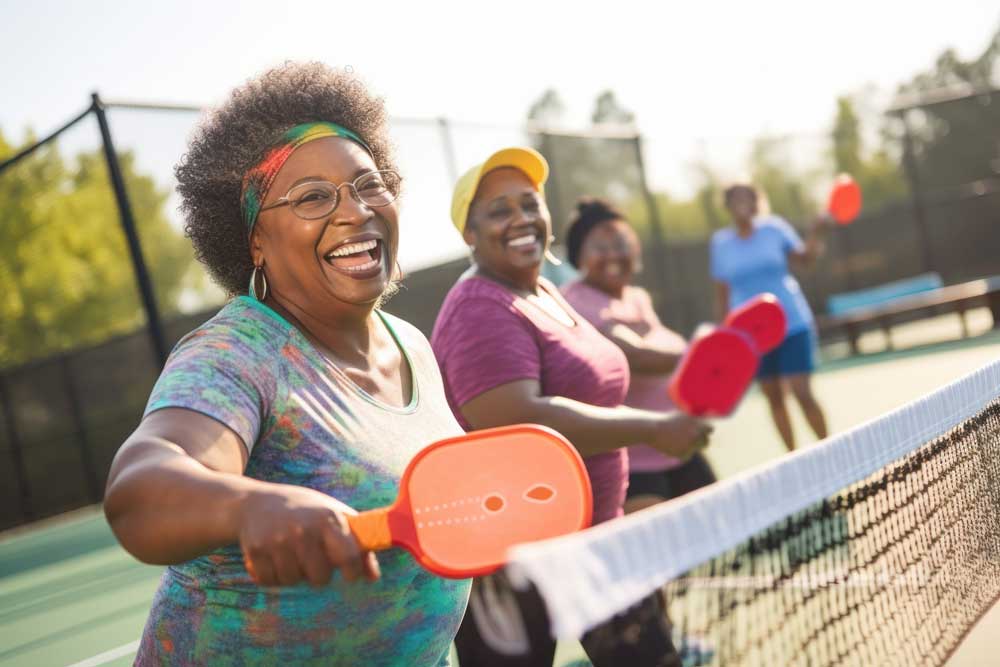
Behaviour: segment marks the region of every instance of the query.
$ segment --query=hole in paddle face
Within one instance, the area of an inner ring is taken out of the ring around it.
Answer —
[[[546,503],[552,500],[555,496],[555,490],[551,487],[545,484],[537,484],[524,493],[524,499],[530,502],[541,503]]]
[[[504,498],[497,494],[493,494],[486,497],[483,503],[484,508],[488,511],[495,513],[501,511],[505,504]]]

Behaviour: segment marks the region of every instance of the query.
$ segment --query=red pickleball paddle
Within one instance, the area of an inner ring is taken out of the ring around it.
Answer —
[[[753,339],[756,350],[761,355],[771,351],[782,343],[787,331],[787,319],[783,309],[776,296],[770,293],[763,293],[732,310],[724,320],[723,326],[736,329],[747,334]]]
[[[728,415],[733,411],[754,378],[758,367],[759,357],[750,336],[733,328],[717,328],[693,339],[673,375],[668,386],[669,396],[678,407],[690,415],[701,417],[719,417]]]
[[[838,224],[845,225],[854,221],[860,213],[862,206],[862,193],[860,188],[851,176],[842,173],[837,178],[830,192],[827,209],[829,213]]]
[[[716,417],[727,416],[735,409],[756,375],[760,356],[774,349],[784,340],[787,328],[787,319],[778,299],[773,294],[763,293],[728,313],[722,327],[710,329],[701,335],[696,335],[671,378],[668,388],[669,396],[678,407],[693,416]]]
[[[434,443],[419,452],[404,470],[398,498],[392,506],[362,512],[347,519],[362,549],[376,551],[400,545],[410,551],[423,567],[445,577],[464,578],[486,574],[505,564],[507,549],[516,544],[555,537],[591,526],[592,496],[589,478],[580,455],[566,439],[553,430],[538,425],[516,425],[472,432]]]

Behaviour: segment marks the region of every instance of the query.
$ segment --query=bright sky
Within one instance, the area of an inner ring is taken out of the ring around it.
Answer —
[[[914,2],[910,0],[815,2],[790,1],[657,3],[619,0],[613,3],[475,2],[224,2],[171,0],[166,2],[73,2],[0,0],[0,131],[20,139],[26,126],[45,134],[88,105],[91,90],[112,98],[204,104],[220,101],[229,88],[269,66],[287,59],[315,59],[352,68],[386,99],[393,117],[447,118],[516,127],[530,105],[547,87],[556,86],[572,112],[570,121],[583,124],[599,91],[612,87],[650,138],[654,178],[664,188],[682,177],[679,165],[701,150],[743,144],[761,132],[815,136],[828,130],[836,96],[873,84],[885,92],[928,66],[944,48],[953,47],[965,58],[980,53],[1000,22],[1000,9],[989,1]],[[421,155],[440,150],[429,127],[420,137],[403,132],[396,137],[410,171],[421,168]],[[493,141],[484,136],[460,140],[460,169],[516,134],[503,132]],[[446,228],[448,182],[436,175],[434,201],[441,205],[440,216],[421,208],[421,217],[435,217],[432,229]],[[424,263],[441,250],[421,240],[408,254],[412,265]],[[156,149],[175,160],[183,146],[183,129]],[[157,143],[157,130],[135,128],[137,142]]]

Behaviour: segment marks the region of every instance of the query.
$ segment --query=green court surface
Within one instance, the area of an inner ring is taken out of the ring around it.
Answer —
[[[130,665],[161,568],[138,564],[117,546],[98,509],[93,508],[0,536],[0,667],[20,667]],[[827,411],[832,432],[849,428],[917,398],[1000,357],[1000,333],[990,333],[974,339],[902,352],[870,355],[863,360],[828,361],[815,378],[815,391]],[[752,391],[733,418],[719,423],[708,456],[723,477],[779,456],[784,452],[772,427],[761,395]],[[948,664],[952,667],[996,663],[990,650],[1000,629],[1000,613],[995,609],[973,632]],[[563,665],[582,656],[578,644],[561,642],[555,665]],[[804,447],[814,440],[796,412],[796,431]]]

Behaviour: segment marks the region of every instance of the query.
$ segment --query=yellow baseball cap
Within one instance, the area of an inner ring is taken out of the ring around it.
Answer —
[[[454,188],[451,209],[451,215],[453,223],[460,233],[464,232],[470,206],[483,176],[495,169],[503,167],[519,168],[541,192],[549,174],[549,166],[544,157],[534,149],[526,147],[508,147],[495,152],[482,163],[470,169],[460,177]]]

